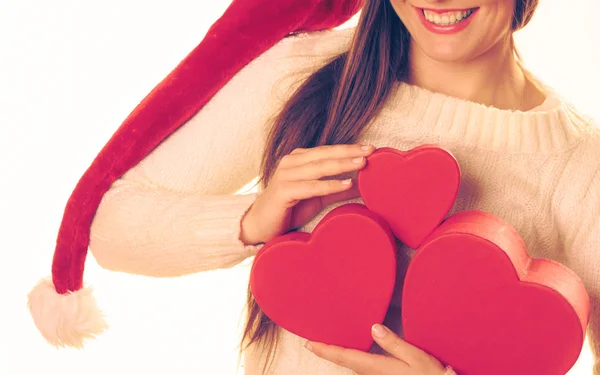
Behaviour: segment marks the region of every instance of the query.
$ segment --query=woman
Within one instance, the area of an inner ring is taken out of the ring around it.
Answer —
[[[461,166],[463,180],[454,211],[478,209],[497,215],[515,226],[524,239],[531,255],[556,259],[574,270],[583,279],[592,300],[591,339],[596,356],[600,350],[600,264],[597,253],[600,246],[600,133],[595,126],[520,66],[515,54],[512,33],[528,23],[537,4],[537,0],[366,0],[356,29],[306,34],[288,38],[259,58],[233,79],[201,112],[120,179],[104,197],[93,223],[90,248],[99,264],[105,268],[153,276],[171,276],[232,266],[255,254],[261,244],[293,228],[310,232],[328,211],[347,202],[361,202],[352,177],[365,165],[365,156],[384,146],[407,150],[425,143],[436,143],[451,151]],[[448,374],[452,371],[384,327],[374,327],[375,341],[390,354],[360,353],[305,341],[274,325],[260,310],[249,292],[249,314],[244,336],[246,374]],[[242,195],[233,194],[259,174],[262,178],[261,193]],[[401,334],[399,306],[391,306],[385,324]],[[399,261],[400,281],[408,263]],[[398,255],[410,254],[410,250],[400,247]],[[217,131],[201,124],[220,124]],[[596,361],[595,374],[600,374],[600,362]]]

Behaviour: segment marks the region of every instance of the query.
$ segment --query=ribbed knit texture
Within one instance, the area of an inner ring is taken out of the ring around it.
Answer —
[[[347,49],[354,29],[303,34],[285,39],[244,68],[194,117],[113,185],[102,201],[92,226],[90,249],[100,265],[108,269],[161,277],[182,275],[200,271],[231,267],[256,253],[258,246],[244,246],[239,239],[240,219],[256,198],[256,194],[234,195],[237,191],[259,174],[259,165],[271,116],[277,113],[298,83],[330,57]],[[458,160],[463,175],[460,191],[453,212],[476,209],[497,215],[512,224],[522,236],[532,256],[550,258],[562,262],[582,278],[590,294],[592,306],[590,330],[596,358],[600,349],[600,129],[547,88],[547,102],[538,109],[526,112],[501,110],[433,93],[417,87],[401,83],[396,85],[389,101],[364,134],[360,142],[406,150],[427,143],[436,143],[450,150]],[[316,357],[303,348],[303,340],[283,330],[271,375],[330,374],[340,375],[353,373]],[[260,353],[251,347],[246,354],[246,374],[255,375],[260,367]],[[310,232],[326,213],[343,203],[363,201],[356,199],[329,206],[300,230]],[[400,318],[398,306],[391,306],[386,323],[396,329]],[[399,271],[402,275],[413,252],[401,246]],[[600,375],[600,362],[596,359],[595,375]]]

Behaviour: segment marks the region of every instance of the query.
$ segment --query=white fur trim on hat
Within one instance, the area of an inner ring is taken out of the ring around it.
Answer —
[[[91,288],[83,288],[77,291],[64,294],[57,293],[53,283],[50,279],[42,279],[32,290],[28,296],[28,306],[36,326],[49,343],[57,347],[71,346],[77,348],[82,348],[85,340],[94,338],[108,328],[102,313],[98,307],[93,296]]]

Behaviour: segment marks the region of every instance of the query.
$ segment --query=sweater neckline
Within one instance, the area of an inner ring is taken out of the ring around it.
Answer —
[[[392,123],[398,124],[402,132],[414,132],[432,136],[445,144],[457,143],[464,147],[494,151],[528,153],[553,153],[568,148],[578,141],[586,130],[587,122],[551,89],[540,83],[547,97],[546,102],[541,106],[528,111],[504,110],[430,91],[421,87],[403,82],[396,82],[388,101],[382,110],[381,115]]]

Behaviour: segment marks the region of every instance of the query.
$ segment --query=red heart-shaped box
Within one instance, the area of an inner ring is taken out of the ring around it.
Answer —
[[[408,151],[401,151],[391,148],[380,148],[368,157],[368,165],[358,173],[358,185],[361,196],[366,206],[383,217],[390,226],[395,236],[409,247],[416,249],[422,242],[442,221],[451,209],[456,199],[460,183],[460,170],[456,159],[445,149],[432,145],[423,145]]]
[[[366,351],[370,348],[373,342],[370,329],[373,324],[383,322],[393,294],[396,274],[396,249],[395,240],[386,222],[379,216],[360,204],[346,204],[329,212],[314,229],[312,233],[294,232],[280,236],[265,244],[256,255],[251,271],[250,286],[257,303],[266,315],[278,325],[295,334],[306,339]]]
[[[402,314],[405,339],[434,356],[444,363],[452,365],[459,375],[564,375],[574,365],[582,349],[589,315],[589,299],[583,284],[573,272],[559,263],[546,259],[533,259],[529,257],[524,244],[516,230],[498,217],[478,211],[456,213],[442,223],[418,250],[411,262],[405,278],[402,301]]]

